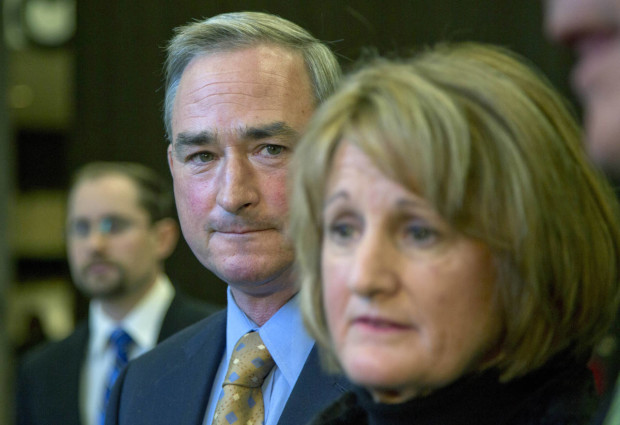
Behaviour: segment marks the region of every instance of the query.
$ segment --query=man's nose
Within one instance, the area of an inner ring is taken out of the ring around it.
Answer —
[[[92,251],[99,251],[103,250],[106,244],[108,239],[108,235],[104,232],[101,231],[101,229],[94,227],[90,231],[86,239],[86,244],[88,248]]]
[[[238,213],[242,210],[258,203],[259,199],[259,192],[257,186],[255,171],[249,160],[245,157],[232,156],[225,159],[219,172],[218,177],[218,191],[216,200],[218,205],[226,211],[234,214]]]

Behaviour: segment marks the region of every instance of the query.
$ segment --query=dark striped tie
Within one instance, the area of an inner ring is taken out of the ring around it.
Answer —
[[[110,342],[116,351],[115,361],[107,382],[102,409],[100,417],[100,424],[104,425],[105,421],[105,412],[112,388],[121,371],[128,364],[128,354],[133,341],[130,335],[121,328],[117,328],[112,333],[110,337]]]

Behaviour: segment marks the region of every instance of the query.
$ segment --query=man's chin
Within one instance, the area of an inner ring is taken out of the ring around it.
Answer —
[[[123,296],[125,292],[122,285],[116,281],[114,284],[104,285],[100,283],[93,285],[94,284],[86,285],[82,285],[80,289],[83,295],[89,299],[105,301],[112,301],[117,299]]]
[[[227,284],[236,287],[253,287],[259,292],[263,290],[267,291],[267,288],[261,289],[260,288],[270,284],[281,285],[293,284],[290,274],[291,268],[291,264],[281,264],[277,263],[271,264],[255,263],[249,261],[245,262],[238,262],[234,264],[210,264],[206,267]]]
[[[116,290],[106,291],[102,291],[94,294],[92,298],[95,299],[106,302],[111,302],[116,301],[124,297],[125,291],[121,288]]]

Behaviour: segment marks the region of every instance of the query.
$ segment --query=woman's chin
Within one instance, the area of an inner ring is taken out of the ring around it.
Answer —
[[[419,391],[412,389],[396,389],[374,388],[367,388],[372,397],[374,401],[378,403],[391,404],[395,404],[402,403],[417,397],[420,395]]]
[[[368,390],[376,402],[391,404],[404,402],[415,397],[422,392],[415,386],[403,379],[402,373],[397,373],[385,364],[379,365],[375,362],[369,364],[357,362],[344,367],[346,374],[353,383]]]

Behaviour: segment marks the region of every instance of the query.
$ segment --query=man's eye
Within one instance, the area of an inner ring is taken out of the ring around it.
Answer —
[[[107,217],[101,220],[100,225],[100,229],[101,233],[106,234],[117,234],[121,233],[130,227],[131,221],[127,219],[120,217],[114,216],[110,216],[112,217]]]
[[[284,147],[279,145],[266,145],[264,149],[267,154],[273,156],[281,154],[284,149]]]
[[[213,161],[215,157],[213,153],[209,152],[201,152],[193,154],[188,159],[192,162],[203,163],[207,163]]]
[[[69,231],[71,235],[79,237],[84,237],[88,235],[90,231],[90,224],[86,221],[80,220],[72,223],[69,228]]]

